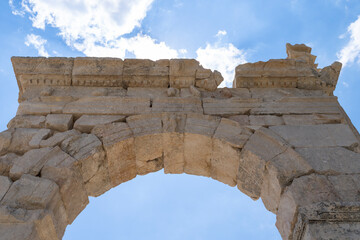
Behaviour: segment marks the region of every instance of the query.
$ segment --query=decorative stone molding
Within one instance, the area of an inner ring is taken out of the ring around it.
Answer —
[[[8,123],[8,130],[0,133],[0,238],[6,240],[35,240],[61,239],[66,228],[88,204],[88,196],[98,196],[112,188],[137,176],[164,169],[165,173],[179,174],[184,173],[210,177],[238,189],[255,200],[261,198],[266,208],[277,215],[276,225],[283,239],[341,239],[343,235],[348,239],[359,239],[360,173],[360,136],[332,93],[335,87],[340,69],[338,62],[321,70],[316,69],[315,60],[310,48],[303,45],[287,45],[288,59],[274,60],[238,66],[233,88],[216,88],[222,80],[220,73],[202,68],[196,60],[178,59],[153,61],[149,60],[102,58],[12,58],[14,68],[20,91],[19,106],[16,116]]]

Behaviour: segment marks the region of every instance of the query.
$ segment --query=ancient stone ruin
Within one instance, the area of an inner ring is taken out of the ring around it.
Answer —
[[[155,61],[134,59],[96,58],[37,58],[15,57],[12,60],[19,87],[19,107],[16,116],[8,123],[8,129],[0,134],[0,239],[5,240],[44,240],[61,239],[66,228],[88,204],[88,196],[98,196],[116,186],[137,176],[164,169],[165,173],[179,174],[184,173],[210,177],[236,188],[255,200],[261,198],[267,209],[277,215],[276,225],[283,239],[303,240],[318,239],[360,239],[360,136],[333,94],[342,65],[337,62],[322,69],[318,69],[310,48],[304,45],[293,45],[287,44],[288,58],[238,65],[232,88],[216,88],[222,81],[221,73],[203,68],[196,60],[176,59]]]

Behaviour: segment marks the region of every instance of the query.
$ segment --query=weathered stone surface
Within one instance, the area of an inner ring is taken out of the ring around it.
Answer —
[[[30,174],[34,176],[38,175],[44,165],[48,159],[48,156],[52,150],[52,148],[48,147],[49,148],[34,149],[27,152],[22,156],[17,159],[10,170],[9,175],[11,179],[16,180],[20,178],[23,174]]]
[[[29,145],[29,144],[33,137],[37,134],[39,130],[38,129],[24,128],[16,128],[12,134],[11,144],[9,145],[8,150],[8,151],[13,152],[18,154],[22,154],[33,148]]]
[[[62,142],[61,149],[73,157],[77,160],[80,167],[84,182],[89,181],[96,173],[103,162],[105,157],[105,153],[103,149],[102,143],[95,135],[91,134],[84,134],[70,138],[69,138]]]
[[[182,133],[177,133],[171,132],[169,133],[164,133],[163,136],[163,146],[164,150],[163,153],[164,171],[165,173],[180,174],[184,172],[184,134]]]
[[[59,189],[57,185],[53,182],[47,179],[44,179],[25,174],[21,178],[13,183],[5,196],[1,202],[1,204],[9,207],[16,208],[21,208],[29,210],[43,209],[47,209],[51,212],[53,216],[53,220],[58,238],[62,238],[65,228],[67,224],[67,216],[59,193]]]
[[[40,147],[53,147],[57,145],[60,145],[65,139],[70,138],[75,136],[79,136],[81,133],[78,131],[73,129],[65,132],[60,132],[55,134],[51,137],[45,140],[42,140],[40,143]]]
[[[162,131],[162,114],[150,114],[148,115],[141,115],[129,117],[127,118],[127,122],[131,128],[135,138],[134,141],[134,147],[136,159],[137,173],[143,175],[152,172],[157,171],[163,168],[163,136],[161,135]]]
[[[9,172],[14,163],[17,159],[19,156],[13,153],[9,153],[5,155],[0,157],[0,175],[7,176],[9,176]]]
[[[189,88],[190,93],[195,97],[201,97],[201,93],[196,87],[192,86],[191,86]]]
[[[281,117],[270,115],[250,115],[249,117],[250,123],[251,125],[260,126],[272,126],[283,125],[284,123],[283,119]]]
[[[328,180],[333,184],[336,194],[338,195],[342,202],[359,202],[360,200],[360,175],[358,174],[354,174],[350,175],[338,175],[328,176]]]
[[[254,133],[249,139],[245,145],[241,153],[240,160],[238,176],[238,183],[237,185],[240,191],[241,191],[249,196],[254,199],[258,199],[260,196],[263,179],[266,163],[272,159],[276,156],[284,152],[287,148],[286,143],[278,136],[270,130],[265,128],[261,128]]]
[[[174,91],[173,96],[176,96],[177,91],[173,88],[145,88],[133,87],[129,87],[127,90],[127,96],[131,97],[142,98],[148,98],[152,99],[157,98],[161,98],[168,97],[168,89],[173,89]]]
[[[13,129],[11,130],[7,130],[0,133],[0,155],[1,155],[5,154],[10,146],[12,138],[12,135],[14,131]]]
[[[340,112],[339,104],[337,101],[336,97],[287,97],[275,102],[265,102],[261,103],[258,107],[255,107],[251,109],[250,113],[256,115],[273,114],[311,114],[315,113],[324,114],[339,114]]]
[[[295,178],[309,173],[313,170],[310,164],[305,161],[300,155],[291,148],[287,148],[286,151],[276,156],[266,163],[266,168],[261,189],[261,198],[266,208],[271,212],[276,213],[279,205],[281,195],[288,184]]]
[[[240,154],[240,150],[235,148],[228,144],[218,139],[213,139],[213,149],[210,162],[211,167],[210,168],[210,175],[212,178],[229,185],[233,187],[237,185],[237,175],[239,166]]]
[[[292,45],[288,43],[286,45],[286,52],[288,56],[288,59],[293,59],[303,61],[307,63],[311,66],[316,67],[315,62],[316,56],[312,55],[311,52],[311,48],[303,44],[296,44]]]
[[[85,208],[89,201],[87,195],[81,174],[79,165],[76,164],[76,160],[64,152],[58,147],[54,147],[56,148],[48,155],[48,159],[41,171],[42,178],[50,179],[55,182],[59,187],[60,192],[68,218],[68,224],[71,224],[79,213]]]
[[[45,124],[46,128],[52,129],[57,131],[61,131],[63,132],[71,129],[73,124],[73,116],[69,114],[51,114],[47,115]]]
[[[123,59],[113,58],[90,58],[78,57],[74,59],[74,67],[72,73],[72,78],[73,80],[72,85],[77,86],[102,86],[106,85],[115,86],[122,86]]]
[[[296,147],[334,147],[341,146],[346,147],[358,142],[354,134],[351,130],[348,125],[342,124],[331,124],[327,125],[318,125],[290,126],[292,125],[274,126],[269,128],[278,134],[292,145]]]
[[[210,169],[212,150],[213,149],[212,145],[212,141],[211,137],[204,135],[188,133],[186,132],[184,136],[184,172],[188,174],[204,176],[210,177]],[[201,149],[201,151],[198,150]]]
[[[286,125],[307,125],[326,124],[337,124],[344,123],[344,118],[339,114],[312,114],[310,115],[284,115],[282,116],[284,121]]]
[[[198,134],[206,136],[211,137],[213,136],[216,130],[219,125],[221,119],[218,117],[210,116],[199,114],[187,114],[186,122],[185,127],[185,132],[187,133],[191,133]]]
[[[171,59],[170,62],[170,73],[169,71],[170,79],[170,86],[176,88],[181,88],[188,87],[191,85],[195,85],[195,79],[196,71],[199,67],[199,62],[193,59]]]
[[[323,240],[344,239],[349,240],[357,240],[360,235],[360,223],[358,222],[317,222],[313,223],[307,224],[304,235],[302,239],[307,240],[316,240],[320,238]]]
[[[74,127],[74,129],[76,129],[84,133],[90,133],[93,128],[97,125],[101,125],[110,123],[124,121],[126,116],[122,115],[83,115],[75,122]]]
[[[283,239],[291,239],[292,231],[296,220],[296,216],[299,206],[305,206],[313,203],[322,202],[333,201],[335,202],[340,200],[335,191],[332,184],[328,180],[325,176],[316,175],[315,173],[310,175],[294,179],[292,183],[286,190],[282,196],[280,200],[277,217],[276,225]]]
[[[203,99],[204,114],[215,115],[227,116],[234,115],[244,114],[248,113],[251,109],[256,107],[259,106],[259,105],[261,101],[258,99],[245,99],[234,97],[235,98],[225,99],[219,99],[207,98]]]
[[[12,183],[12,182],[8,177],[4,176],[1,176],[0,174],[0,202],[1,200],[5,195],[10,187]]]
[[[335,87],[337,83],[340,72],[342,67],[342,63],[338,62],[335,62],[329,66],[323,68],[320,72],[320,80],[327,83],[329,85]]]
[[[312,90],[293,88],[250,88],[249,90],[251,94],[251,98],[259,98],[265,101],[265,102],[278,101],[284,98],[289,97],[301,97],[299,98],[308,97],[318,97],[327,96],[327,95],[324,91],[320,90]],[[242,89],[244,88],[239,88]]]
[[[40,148],[41,141],[49,137],[52,133],[53,132],[49,129],[41,129],[36,133],[38,134],[34,135],[29,143],[29,146],[32,148]]]
[[[227,117],[231,120],[238,122],[241,126],[248,125],[250,124],[249,120],[249,116],[247,115],[235,115]]]
[[[360,154],[346,149],[341,147],[332,147],[326,148],[321,147],[317,148],[296,148],[296,150],[316,172],[326,174],[343,174],[360,173]]]
[[[25,101],[20,103],[17,111],[17,115],[31,115],[31,114],[35,115],[39,115],[56,114],[62,113],[63,109],[65,106],[69,101],[48,102],[36,101],[38,102],[36,102]]]
[[[224,141],[234,147],[239,148],[243,148],[244,145],[249,138],[252,134],[247,128],[241,126],[238,122],[234,121],[224,118],[222,118],[220,123],[217,128],[214,135],[214,138],[217,139]]]
[[[100,115],[104,114],[117,115],[131,115],[145,113],[150,111],[150,98],[140,98],[122,97],[118,97],[108,96],[106,97],[100,96],[98,97],[85,97],[78,100],[70,103],[65,106],[63,113],[70,114],[76,114],[80,115],[89,114]]]
[[[109,146],[113,144],[129,138],[133,138],[133,133],[128,124],[126,123],[120,122],[116,122],[110,124],[100,125],[93,128],[92,133],[93,134],[97,136],[103,142],[104,146],[105,147]]]
[[[17,116],[12,119],[8,124],[7,127],[10,128],[41,128],[45,127],[45,120],[46,120],[45,116],[44,116],[25,115],[21,116]]]
[[[153,100],[152,107],[152,112],[172,112],[176,113],[177,112],[197,112],[202,114],[203,110],[200,98],[191,97],[185,98],[173,97],[171,98],[158,98]]]

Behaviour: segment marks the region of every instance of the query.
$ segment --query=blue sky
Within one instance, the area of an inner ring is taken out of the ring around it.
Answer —
[[[5,130],[7,122],[16,114],[18,91],[10,60],[10,56],[103,56],[149,58],[153,59],[182,57],[198,59],[206,67],[220,70],[225,78],[224,85],[230,86],[235,66],[241,63],[286,57],[285,43],[305,43],[312,47],[320,67],[326,66],[337,60],[344,64],[335,94],[356,127],[360,128],[360,65],[360,2],[356,0],[207,0],[67,0],[2,0],[0,4],[0,53],[0,130]],[[67,230],[64,239],[263,239],[281,239],[274,225],[276,217],[264,209],[261,200],[254,202],[236,189],[206,178],[186,175],[168,175],[158,172],[122,184],[96,199],[91,199],[90,204]]]

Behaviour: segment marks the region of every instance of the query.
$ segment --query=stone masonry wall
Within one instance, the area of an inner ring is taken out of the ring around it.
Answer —
[[[223,80],[219,72],[205,69],[195,60],[179,59],[153,61],[136,59],[92,58],[11,58],[19,87],[19,107],[16,116],[8,123],[8,129],[0,134],[0,238],[6,240],[61,239],[66,228],[88,204],[88,196],[98,196],[112,188],[137,176],[164,169],[165,173],[179,174],[184,173],[210,177],[236,188],[255,200],[261,198],[266,208],[277,215],[276,226],[284,239],[359,239],[360,229],[360,136],[333,94],[342,65],[338,62],[318,70],[310,48],[304,45],[293,45],[287,44],[288,58],[240,65],[236,69],[234,88],[216,88]]]

